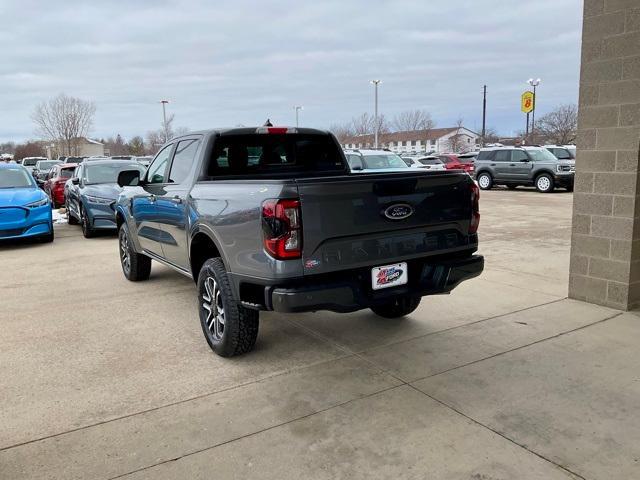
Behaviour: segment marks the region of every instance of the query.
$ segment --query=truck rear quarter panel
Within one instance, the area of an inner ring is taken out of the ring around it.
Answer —
[[[214,238],[229,272],[239,275],[274,280],[302,276],[302,264],[300,260],[279,261],[266,254],[263,248],[261,216],[261,206],[264,200],[275,198],[299,198],[294,181],[242,180],[201,181],[195,184],[190,194],[191,215],[192,219],[191,232],[199,230],[207,231]]]

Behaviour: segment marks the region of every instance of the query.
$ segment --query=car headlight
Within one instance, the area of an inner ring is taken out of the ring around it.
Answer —
[[[557,172],[568,172],[572,171],[571,166],[569,165],[557,165]]]
[[[25,206],[29,208],[37,208],[48,204],[49,203],[49,199],[48,198],[44,198],[35,202],[30,203],[26,205]]]
[[[85,197],[88,202],[90,203],[104,205],[110,205],[113,201],[112,199],[93,196],[87,195]]]

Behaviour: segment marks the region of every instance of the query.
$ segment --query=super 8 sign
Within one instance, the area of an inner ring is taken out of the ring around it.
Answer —
[[[521,111],[525,113],[530,113],[533,109],[534,104],[533,106],[534,97],[533,92],[529,91],[526,91],[522,94],[521,99]]]

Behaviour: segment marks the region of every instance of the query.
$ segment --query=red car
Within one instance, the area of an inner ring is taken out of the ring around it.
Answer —
[[[64,191],[65,182],[72,177],[77,164],[73,163],[60,163],[51,168],[44,183],[43,188],[51,200],[54,208],[59,208],[65,204]]]
[[[445,169],[459,169],[463,170],[473,176],[474,170],[474,164],[472,159],[465,158],[461,159],[455,154],[441,154],[437,156],[445,165]]]

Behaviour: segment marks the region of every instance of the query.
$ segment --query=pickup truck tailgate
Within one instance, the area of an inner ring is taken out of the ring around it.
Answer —
[[[412,172],[406,174],[390,173],[366,175],[354,175],[328,179],[298,179],[297,184],[301,202],[303,237],[303,266],[305,274],[317,274],[368,266],[381,265],[419,257],[475,248],[478,237],[467,235],[472,214],[471,193],[472,180],[466,173],[452,173]]]

